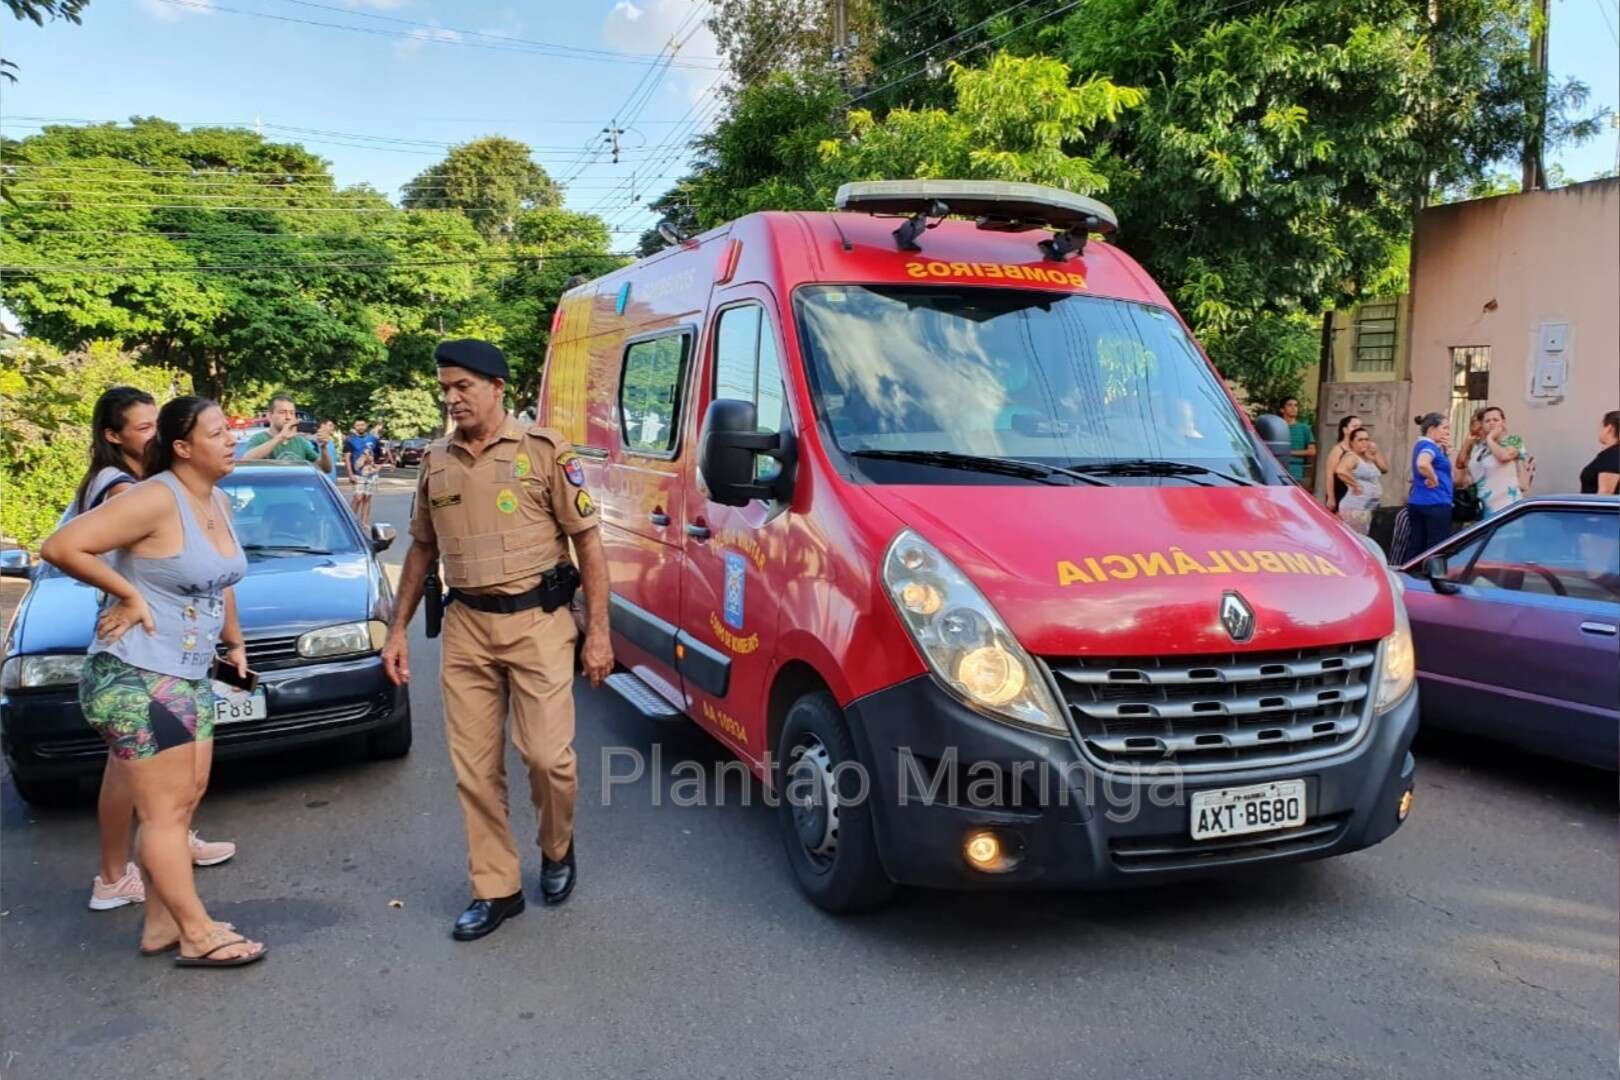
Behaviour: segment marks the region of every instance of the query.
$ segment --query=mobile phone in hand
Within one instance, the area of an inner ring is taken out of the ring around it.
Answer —
[[[235,666],[223,657],[216,657],[211,672],[211,678],[234,688],[250,693],[256,689],[259,681],[259,674],[249,668],[244,679]]]

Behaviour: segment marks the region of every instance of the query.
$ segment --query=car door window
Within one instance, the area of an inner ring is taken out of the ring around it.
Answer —
[[[750,401],[756,406],[757,430],[763,433],[775,433],[787,426],[788,417],[775,336],[762,307],[756,304],[744,304],[721,311],[715,337],[714,397]],[[756,477],[767,478],[779,468],[779,463],[763,456],[756,459]]]
[[[690,337],[685,332],[632,343],[626,350],[620,388],[621,437],[625,448],[634,452],[656,456],[673,456],[678,435],[681,400]]]
[[[1548,510],[1521,512],[1492,531],[1466,574],[1466,583],[1484,590],[1500,590],[1580,599],[1612,601],[1620,598],[1620,535],[1615,514],[1596,511]]]

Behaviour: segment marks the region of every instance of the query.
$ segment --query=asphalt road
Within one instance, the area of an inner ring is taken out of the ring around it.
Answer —
[[[1205,884],[1131,894],[907,892],[886,911],[840,920],[811,909],[794,890],[766,807],[735,805],[679,808],[668,804],[672,768],[690,760],[711,770],[725,752],[693,727],[653,728],[607,694],[580,687],[579,889],[563,908],[530,910],[485,941],[458,945],[447,930],[467,899],[462,831],[440,724],[435,645],[418,636],[412,645],[417,746],[405,761],[371,764],[342,749],[224,768],[198,819],[205,835],[239,841],[236,861],[198,874],[209,909],[271,943],[272,957],[243,971],[187,971],[136,956],[137,910],[91,913],[83,905],[95,864],[95,821],[88,811],[37,811],[0,791],[0,1076],[9,1077],[728,1077],[833,1076],[1596,1077],[1616,1069],[1617,811],[1615,777],[1451,742],[1421,744],[1415,816],[1390,842],[1348,857]],[[653,777],[600,798],[604,747],[662,754]],[[392,484],[375,516],[404,526],[408,495]],[[532,815],[519,795],[515,831],[532,837]],[[533,893],[539,855],[527,847],[526,884]]]

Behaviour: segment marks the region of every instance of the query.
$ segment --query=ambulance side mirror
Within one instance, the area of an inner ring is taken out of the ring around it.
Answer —
[[[1275,457],[1284,472],[1288,472],[1288,466],[1292,453],[1292,442],[1287,422],[1275,414],[1264,414],[1255,419],[1254,426],[1258,434]]]
[[[772,433],[758,431],[756,406],[751,402],[734,399],[716,399],[708,405],[699,439],[699,466],[711,500],[722,505],[745,506],[754,499],[785,500],[792,495],[795,440],[790,432]],[[781,465],[773,477],[762,479],[758,476],[757,459],[762,455],[778,461]]]

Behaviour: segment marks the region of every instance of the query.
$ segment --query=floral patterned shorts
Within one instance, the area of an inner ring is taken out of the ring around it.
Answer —
[[[79,699],[85,719],[107,742],[112,753],[121,760],[143,759],[182,744],[213,739],[215,697],[208,679],[189,680],[138,668],[107,652],[90,655],[84,666],[79,687]]]

